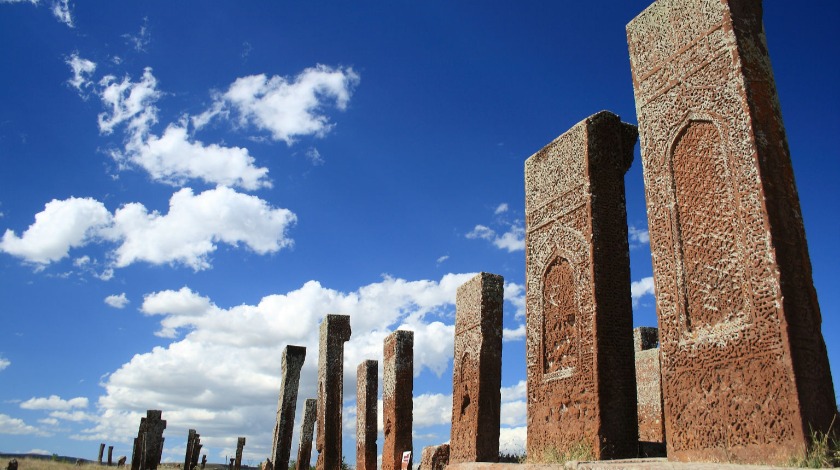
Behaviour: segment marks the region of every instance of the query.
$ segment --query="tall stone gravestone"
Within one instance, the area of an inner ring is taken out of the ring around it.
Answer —
[[[635,365],[637,388],[637,403],[639,430],[639,445],[640,457],[654,457],[665,456],[665,434],[663,410],[662,406],[661,371],[658,343],[658,329],[649,327],[640,327],[633,330],[634,337]]]
[[[621,122],[617,115],[604,111],[586,118],[528,159],[525,164],[526,208],[526,279],[528,415],[527,454],[538,460],[551,451],[565,452],[573,446],[583,444],[599,459],[636,456],[637,446],[636,392],[633,353],[629,258],[624,188],[624,176],[631,164],[637,135],[635,127]]]
[[[384,440],[382,458],[382,470],[398,470],[402,468],[404,452],[411,452],[413,448],[412,439],[413,417],[413,353],[414,331],[397,330],[385,338],[383,348],[383,390],[382,394],[383,410]],[[409,469],[413,458],[409,457]]]
[[[449,463],[472,462],[496,462],[499,456],[501,365],[502,354],[503,304],[504,280],[502,276],[486,273],[480,273],[458,288],[456,298],[456,313],[453,376],[453,398],[449,452]]]
[[[331,470],[340,468],[342,457],[342,417],[343,395],[343,353],[344,343],[349,340],[351,336],[350,317],[346,315],[327,315],[320,325],[319,353],[317,427],[316,449],[318,453],[317,464],[317,470]]]
[[[138,437],[134,439],[134,444],[131,465],[131,470],[155,470],[160,463],[163,447],[164,439],[162,435],[166,427],[166,420],[162,420],[162,410],[147,410],[147,416],[142,418],[139,426]]]
[[[357,398],[356,449],[356,470],[377,470],[377,442],[378,430],[377,421],[378,381],[378,361],[372,360],[366,360],[357,367]]]
[[[235,455],[234,470],[240,470],[241,468],[242,457],[244,448],[246,441],[246,437],[238,437],[237,443],[237,447]],[[288,465],[285,467],[288,468]]]
[[[303,419],[300,430],[300,442],[296,462],[296,470],[310,470],[311,454],[314,428],[317,416],[317,399],[305,399]]]
[[[283,350],[281,362],[281,387],[279,395],[271,458],[275,469],[287,469],[289,465],[299,384],[301,370],[305,360],[306,348],[301,346],[287,345]]]
[[[659,324],[668,458],[680,460],[736,460],[756,462],[779,462],[804,451],[811,429],[826,431],[837,411],[796,186],[762,24],[761,0],[658,0],[626,26],[640,134]]]

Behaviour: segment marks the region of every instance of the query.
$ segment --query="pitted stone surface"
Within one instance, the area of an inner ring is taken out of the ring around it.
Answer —
[[[356,470],[377,470],[377,436],[378,432],[377,424],[378,386],[378,361],[372,360],[366,360],[357,367],[357,397],[356,442]]]
[[[272,462],[276,468],[287,469],[289,465],[299,384],[300,372],[305,360],[306,348],[301,346],[287,345],[283,350],[281,362],[281,387],[279,395],[272,450]]]
[[[445,470],[449,464],[450,458],[450,453],[451,449],[449,444],[441,444],[443,445],[425,447],[422,452],[420,470]]]
[[[634,126],[621,122],[617,115],[604,111],[585,119],[528,159],[525,164],[526,210],[526,281],[528,408],[527,454],[538,459],[549,450],[564,451],[579,442],[589,446],[598,458],[635,457],[637,448],[636,388],[634,373],[629,258],[624,190],[624,175],[632,162],[637,133]]]
[[[320,325],[319,346],[318,381],[317,432],[316,449],[318,453],[317,464],[317,470],[331,470],[340,468],[342,457],[342,417],[343,395],[343,361],[344,343],[350,339],[351,334],[350,317],[346,315],[327,315]]]
[[[186,447],[184,465],[184,470],[192,470],[197,464],[201,446],[200,443],[200,435],[196,433],[196,429],[189,429]]]
[[[498,462],[499,451],[502,325],[504,278],[500,275],[480,273],[457,289],[453,375],[453,400],[450,443],[448,449],[449,462]]]
[[[634,328],[634,340],[636,345],[635,356],[635,363],[637,390],[637,406],[639,429],[640,450],[645,451],[650,449],[651,453],[655,448],[663,446],[665,442],[664,416],[662,407],[661,374],[658,343],[658,329],[649,327]]]
[[[385,338],[383,350],[383,409],[384,441],[382,457],[382,470],[398,470],[402,468],[402,456],[404,452],[413,450],[412,438],[413,416],[413,351],[414,331],[397,330]]]
[[[317,399],[306,399],[304,406],[304,410],[303,421],[300,430],[300,443],[296,461],[296,470],[309,470],[310,465],[312,445],[314,428],[317,416]]]
[[[243,451],[246,441],[246,437],[238,437],[237,446],[235,457],[234,466],[234,470],[241,470],[241,464]]]
[[[162,419],[162,410],[147,410],[147,416],[142,418],[139,426],[138,437],[134,439],[134,446],[131,465],[131,470],[155,470],[160,463],[163,447],[164,439],[162,435],[166,427],[166,421]]]
[[[683,460],[785,461],[792,455],[804,451],[810,429],[827,431],[837,408],[821,326],[821,321],[794,178],[761,19],[762,9],[760,0],[658,0],[627,26],[627,31],[640,133],[660,336],[668,458]]]

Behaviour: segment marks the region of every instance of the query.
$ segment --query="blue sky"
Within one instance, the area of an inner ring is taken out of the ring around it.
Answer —
[[[503,450],[522,450],[525,432],[523,160],[588,115],[607,108],[635,124],[635,111],[624,26],[649,4],[649,0],[574,2],[248,2],[148,1],[102,2],[0,0],[0,303],[0,452],[47,452],[95,459],[100,441],[115,446],[115,455],[131,455],[130,442],[146,409],[160,408],[168,421],[164,460],[182,460],[188,428],[198,429],[210,462],[233,454],[238,436],[246,436],[245,463],[254,464],[268,456],[279,387],[281,350],[288,343],[308,347],[297,408],[316,393],[317,326],[326,313],[349,313],[354,334],[345,351],[345,455],[354,461],[355,365],[366,359],[381,359],[383,338],[397,327],[415,330],[415,448],[448,441],[455,289],[479,270],[505,277],[502,431]],[[838,212],[840,73],[839,6],[831,0],[801,3],[766,0],[764,21],[792,155],[835,383],[840,356],[836,260],[840,258]],[[635,326],[656,324],[639,148],[626,178]]]

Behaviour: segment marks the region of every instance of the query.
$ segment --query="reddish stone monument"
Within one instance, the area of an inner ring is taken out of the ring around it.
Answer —
[[[134,439],[134,444],[131,465],[131,470],[155,470],[160,463],[163,447],[164,439],[162,435],[166,427],[166,421],[162,419],[162,410],[147,410],[147,416],[142,418],[139,426],[138,437]]]
[[[528,414],[527,454],[538,461],[548,452],[564,452],[576,445],[588,446],[598,459],[635,457],[637,449],[636,391],[633,354],[628,235],[625,204],[624,175],[632,163],[637,129],[610,112],[603,111],[582,121],[528,159],[525,164],[526,208],[526,278]]]
[[[665,434],[661,387],[661,373],[658,342],[658,329],[649,327],[634,328],[635,365],[637,389],[637,408],[639,428],[640,457],[655,457],[664,456]]]
[[[486,273],[480,273],[457,289],[453,376],[453,397],[450,444],[448,450],[448,460],[453,463],[466,462],[497,462],[499,455],[501,367],[502,352],[503,306],[504,280],[502,276]]]
[[[413,351],[414,331],[397,330],[385,338],[383,352],[383,409],[384,441],[382,459],[382,470],[398,470],[402,468],[403,453],[412,451],[413,401]],[[409,459],[409,468],[411,468],[411,459]]]
[[[350,317],[346,315],[327,315],[320,325],[319,354],[317,425],[317,432],[316,449],[318,453],[317,464],[317,470],[331,470],[340,468],[342,457],[342,416],[343,394],[343,353],[344,343],[350,339],[351,334]]]
[[[356,431],[356,470],[377,470],[377,410],[378,388],[378,361],[372,360],[366,360],[357,367],[357,408]]]
[[[287,345],[283,350],[281,362],[281,387],[279,395],[272,451],[272,463],[276,469],[287,469],[289,464],[299,383],[301,369],[305,360],[306,348],[301,346]]]
[[[420,468],[424,470],[445,470],[449,462],[451,448],[449,444],[441,444],[443,445],[425,447],[422,452]]]
[[[310,470],[310,465],[311,455],[314,427],[317,415],[317,399],[306,399],[304,407],[304,415],[300,430],[300,443],[296,461],[296,470]]]
[[[241,470],[241,464],[243,451],[246,441],[246,437],[238,437],[237,446],[235,457],[234,466],[234,470]]]
[[[679,460],[736,460],[750,462],[781,462],[804,451],[811,430],[827,431],[836,411],[835,397],[821,326],[821,320],[794,177],[764,33],[761,0],[659,0],[628,24],[627,32],[640,134],[659,324],[668,458]]]

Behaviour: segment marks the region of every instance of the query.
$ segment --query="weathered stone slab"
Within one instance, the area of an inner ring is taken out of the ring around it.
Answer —
[[[305,360],[306,348],[301,346],[287,345],[283,350],[281,362],[281,387],[279,395],[272,450],[272,462],[277,469],[287,469],[289,465],[300,376],[300,372]]]
[[[356,440],[356,470],[377,470],[377,438],[378,434],[377,419],[378,391],[378,361],[372,360],[366,360],[357,367],[357,401]]]
[[[306,399],[304,409],[303,421],[300,430],[300,442],[296,462],[296,470],[309,470],[310,465],[312,445],[314,428],[317,416],[317,399]]]
[[[192,470],[196,464],[200,449],[200,435],[196,433],[196,429],[189,429],[186,447],[184,465],[184,470]]]
[[[763,29],[761,0],[659,0],[628,24],[627,32],[640,132],[660,337],[668,457],[680,460],[784,461],[805,449],[810,429],[826,431],[837,411],[795,181]]]
[[[634,329],[635,364],[637,389],[637,408],[639,428],[640,456],[664,456],[665,434],[661,387],[661,373],[658,343],[658,329],[650,327],[640,327]]]
[[[207,462],[207,457],[205,453],[204,455],[202,455],[201,463],[200,465],[202,470],[204,470]]]
[[[526,210],[526,279],[528,414],[527,454],[536,460],[550,451],[564,452],[573,446],[582,444],[590,448],[598,459],[636,456],[637,445],[636,391],[633,355],[629,257],[624,189],[624,175],[631,164],[637,135],[634,126],[621,122],[617,115],[603,111],[580,122],[527,160],[525,164]]]
[[[107,463],[108,466],[112,466],[113,464],[112,458],[113,454],[113,447],[115,446],[108,446]]]
[[[241,464],[243,451],[246,441],[246,437],[238,437],[236,453],[235,455],[234,470],[241,470]]]
[[[402,462],[403,452],[413,450],[412,437],[413,415],[413,353],[414,331],[398,330],[385,337],[383,351],[383,391],[382,395],[383,405],[384,442],[382,458],[382,470],[398,470],[402,468]]]
[[[319,352],[319,367],[318,378],[319,382],[317,416],[317,431],[316,449],[318,453],[317,464],[317,470],[330,470],[340,468],[342,457],[342,417],[343,395],[343,353],[344,343],[350,339],[351,334],[350,317],[346,315],[327,315],[320,325]]]
[[[446,470],[448,463],[449,465],[451,448],[449,444],[441,444],[443,445],[425,447],[422,452],[420,469],[424,470]]]
[[[452,419],[450,443],[448,449],[448,460],[452,462],[497,462],[499,455],[501,364],[502,355],[503,301],[504,280],[502,276],[486,273],[480,273],[458,288],[456,299],[456,317],[454,347]]]
[[[139,426],[138,437],[134,439],[134,445],[131,466],[131,470],[155,470],[160,463],[164,440],[162,434],[166,427],[166,421],[162,419],[162,410],[147,410],[147,416],[142,418]]]
[[[102,465],[105,446],[105,443],[101,443],[99,449],[98,455],[97,462],[98,465]]]

